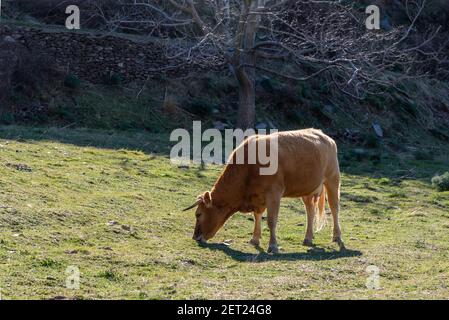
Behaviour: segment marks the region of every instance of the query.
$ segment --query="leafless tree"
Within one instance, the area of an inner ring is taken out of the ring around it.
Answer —
[[[182,61],[206,66],[227,63],[238,81],[239,92],[238,127],[244,128],[253,127],[255,118],[256,70],[290,80],[305,81],[316,76],[323,77],[328,83],[344,93],[358,99],[387,87],[400,89],[397,85],[401,80],[414,76],[425,76],[422,66],[427,63],[441,63],[441,52],[429,45],[438,32],[438,28],[427,31],[426,38],[417,44],[409,40],[416,27],[416,22],[426,4],[426,0],[407,1],[408,25],[379,30],[367,30],[365,23],[367,16],[365,9],[357,8],[346,1],[294,0],[120,0],[120,9],[111,14],[98,6],[98,11],[111,29],[145,30],[149,34],[165,38],[167,56],[170,61]]]

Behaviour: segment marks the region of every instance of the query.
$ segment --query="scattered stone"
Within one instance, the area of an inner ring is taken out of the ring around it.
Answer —
[[[18,171],[27,172],[32,172],[32,169],[28,166],[25,164],[18,164],[6,163],[5,165],[8,167],[12,168]]]
[[[277,127],[272,121],[268,120],[268,122],[269,128],[273,129],[277,129]]]
[[[268,127],[266,123],[258,123],[255,127],[255,129],[260,130],[266,130],[267,128]]]
[[[27,51],[31,50],[35,53],[49,53],[54,60],[55,65],[65,71],[68,64],[72,73],[84,80],[95,84],[104,83],[104,75],[111,72],[120,76],[125,84],[133,81],[160,78],[159,67],[168,63],[163,45],[155,42],[145,43],[136,42],[130,39],[122,39],[118,42],[116,37],[100,37],[94,38],[90,35],[78,33],[62,33],[33,28],[0,25],[0,74],[16,65],[19,55],[14,52],[2,53],[5,49],[16,51],[13,47],[20,47]],[[211,67],[208,66],[193,65],[166,71],[167,75],[180,77],[188,75],[194,70],[205,71]],[[217,59],[212,67],[212,71],[221,71],[227,68],[221,59]],[[4,92],[5,82],[0,75],[0,92]],[[176,64],[182,63],[182,59],[173,59]],[[8,60],[5,64],[1,61],[4,56]],[[5,48],[1,45],[9,47]]]
[[[5,36],[3,40],[6,42],[13,43],[17,42],[16,41],[13,37],[9,36]]]
[[[214,121],[213,124],[214,128],[221,131],[226,129],[227,126],[228,125],[220,121]]]
[[[227,246],[230,246],[232,244],[233,240],[232,239],[229,239],[225,240],[221,243]]]
[[[382,20],[380,21],[380,25],[382,29],[386,31],[390,31],[392,30],[392,26],[388,17],[389,16],[384,16]]]
[[[383,138],[383,132],[382,128],[379,124],[375,123],[373,123],[372,126],[374,130],[377,137],[382,138]]]
[[[344,131],[343,136],[345,139],[350,140],[353,142],[361,141],[360,140],[361,138],[360,131],[356,129],[352,129],[346,128]]]
[[[182,261],[181,259],[181,264],[185,266],[191,266],[196,264],[194,260],[190,259],[183,259]]]
[[[64,296],[55,296],[55,297],[48,299],[51,300],[73,300],[69,298]]]
[[[326,113],[333,113],[334,111],[334,107],[331,105],[325,105],[323,109]]]
[[[111,226],[118,225],[118,222],[113,220],[106,223],[108,224],[106,225]]]

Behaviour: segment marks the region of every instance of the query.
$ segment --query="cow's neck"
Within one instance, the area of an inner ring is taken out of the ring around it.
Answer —
[[[220,206],[225,207],[232,211],[236,212],[241,206],[244,200],[248,170],[247,165],[228,164],[222,174],[216,182],[211,192],[213,202]]]

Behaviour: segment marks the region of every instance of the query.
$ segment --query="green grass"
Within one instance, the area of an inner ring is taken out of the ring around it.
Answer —
[[[23,127],[0,127],[0,286],[3,299],[66,297],[80,299],[230,299],[254,299],[263,298],[286,299],[351,299],[374,298],[378,299],[445,298],[449,297],[449,194],[438,192],[431,187],[430,179],[437,172],[447,171],[447,158],[436,157],[428,161],[416,161],[411,153],[390,157],[384,154],[380,163],[373,164],[370,160],[349,162],[343,168],[341,220],[343,235],[348,251],[340,253],[332,242],[330,225],[316,235],[315,248],[311,249],[301,246],[305,230],[304,209],[298,199],[283,200],[278,227],[279,255],[269,255],[247,244],[252,228],[251,216],[236,214],[208,245],[198,246],[191,238],[194,222],[194,212],[180,212],[201,192],[210,188],[222,168],[209,165],[206,169],[173,167],[166,156],[169,150],[168,135],[73,129],[35,129]],[[65,289],[68,266],[77,266],[81,272],[80,290]],[[380,290],[367,289],[365,284],[369,275],[365,269],[373,264],[380,269]],[[264,222],[262,243],[265,250],[268,240],[268,230]]]

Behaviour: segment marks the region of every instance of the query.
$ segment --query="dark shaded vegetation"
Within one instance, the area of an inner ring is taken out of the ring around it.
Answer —
[[[449,191],[449,172],[445,172],[445,173],[441,175],[437,175],[432,178],[432,185],[439,191]]]
[[[2,91],[3,95],[7,94],[0,106],[0,124],[23,124],[118,129],[143,129],[153,132],[168,130],[174,125],[183,126],[196,119],[205,120],[210,127],[217,120],[231,127],[236,117],[237,87],[231,71],[218,74],[193,74],[181,79],[168,79],[163,76],[159,79],[124,86],[120,75],[106,72],[103,76],[104,86],[93,86],[74,74],[68,73],[53,65],[51,59],[43,53],[27,52],[19,48],[20,63],[11,65],[11,88]],[[275,77],[262,76],[257,79],[257,115],[256,124],[262,123],[267,127],[275,127],[288,129],[313,126],[327,129],[357,146],[369,149],[378,148],[382,140],[373,133],[372,122],[379,122],[387,137],[397,136],[396,147],[401,148],[403,132],[412,128],[443,142],[449,141],[446,130],[449,120],[449,86],[443,74],[439,74],[440,80],[425,79],[407,80],[400,84],[400,91],[390,89],[379,95],[369,95],[363,100],[355,100],[329,87],[326,79],[320,77],[304,82],[283,81]],[[47,0],[43,1],[23,1],[7,2],[5,11],[7,16],[17,20],[33,18],[35,22],[63,25],[66,15],[61,8],[65,1]],[[447,2],[434,0],[425,11],[417,26],[424,29],[426,25],[441,25],[444,33],[447,28]],[[399,25],[408,19],[401,1],[389,2],[377,1],[385,13],[384,29],[386,24]],[[79,0],[72,3],[80,6],[86,27],[100,29],[107,28],[92,8],[92,0]],[[102,1],[103,8],[112,12],[117,9],[117,1]],[[352,156],[358,159],[373,156],[355,151]],[[165,104],[167,91],[172,100],[170,104]],[[422,154],[415,157],[421,159],[426,156]],[[134,32],[130,29],[117,31]],[[344,133],[350,129],[349,137]],[[409,40],[419,42],[418,38]],[[432,72],[430,64],[427,71]],[[367,4],[362,2],[361,8]]]

